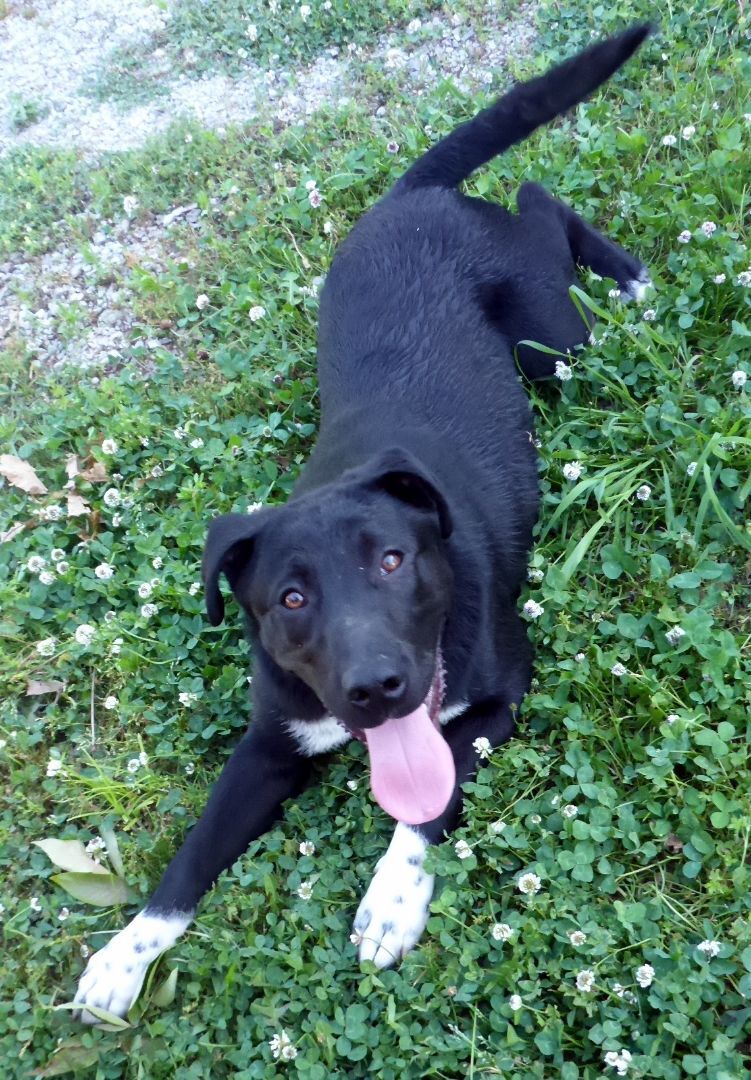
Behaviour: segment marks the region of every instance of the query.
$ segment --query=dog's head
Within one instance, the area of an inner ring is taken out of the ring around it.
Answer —
[[[223,620],[224,604],[219,588],[220,574],[225,573],[234,594],[248,614],[263,649],[280,668],[302,680],[314,693],[325,709],[353,730],[373,729],[389,718],[409,715],[427,699],[436,675],[441,631],[449,609],[453,581],[445,545],[452,528],[450,509],[432,476],[408,454],[394,449],[343,475],[336,481],[303,494],[284,506],[263,509],[250,515],[230,514],[216,518],[210,526],[202,565],[209,619],[216,626]]]

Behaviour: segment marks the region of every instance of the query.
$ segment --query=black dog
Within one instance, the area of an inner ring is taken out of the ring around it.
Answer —
[[[478,738],[497,746],[512,736],[516,711],[530,681],[532,650],[516,608],[538,509],[537,467],[530,410],[514,361],[514,346],[528,338],[564,353],[586,341],[589,331],[569,296],[577,262],[615,280],[623,293],[639,297],[649,282],[644,266],[534,184],[521,187],[518,215],[455,190],[475,168],[588,96],[634,52],[650,29],[641,25],[589,49],[540,78],[520,85],[426,153],[360,221],[336,255],[321,297],[319,364],[322,411],[319,441],[288,504],[247,515],[229,514],[210,523],[203,568],[209,619],[218,625],[225,610],[217,582],[223,572],[247,615],[254,651],[253,722],[216,782],[204,813],[171,863],[146,909],[89,962],[76,998],[87,1021],[89,1004],[124,1015],[137,994],[149,963],[186,929],[204,892],[280,814],[283,801],[304,786],[312,755],[336,748],[355,735],[367,741],[375,798],[400,822],[354,920],[361,956],[386,967],[414,946],[424,927],[434,881],[421,867],[427,846],[452,829],[460,811],[460,787],[476,770]],[[523,374],[532,379],[552,376],[556,360],[528,346],[518,351]]]

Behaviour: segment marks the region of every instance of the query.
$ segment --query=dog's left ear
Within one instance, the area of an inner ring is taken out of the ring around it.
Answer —
[[[242,567],[250,557],[255,540],[270,510],[259,510],[249,514],[234,513],[222,515],[212,520],[209,527],[202,560],[202,576],[204,584],[207,614],[212,625],[217,626],[222,622],[224,615],[224,602],[219,587],[219,577],[222,572],[226,574],[231,586]]]
[[[358,479],[369,487],[384,491],[407,504],[436,513],[442,538],[447,539],[453,531],[453,522],[448,503],[431,473],[411,454],[398,448],[393,448],[369,462],[358,471]]]

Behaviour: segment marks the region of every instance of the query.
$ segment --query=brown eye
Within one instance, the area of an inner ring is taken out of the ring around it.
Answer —
[[[303,607],[307,602],[305,597],[298,591],[293,589],[283,594],[282,599],[282,603],[288,610],[297,610]]]
[[[381,561],[380,567],[382,575],[387,575],[399,568],[403,560],[402,554],[397,551],[387,551],[384,555]]]

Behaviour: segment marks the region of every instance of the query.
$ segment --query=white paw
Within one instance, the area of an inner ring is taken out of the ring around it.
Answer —
[[[638,279],[634,279],[627,281],[623,291],[628,299],[632,299],[637,302],[641,302],[646,294],[647,290],[652,287],[652,282],[648,272],[645,267],[640,275]]]
[[[179,913],[166,916],[151,915],[141,912],[101,950],[92,956],[81,978],[74,1001],[82,1008],[74,1015],[84,1023],[94,1024],[99,1022],[95,1016],[85,1009],[88,1004],[124,1018],[140,992],[148,968],[154,959],[173,944],[191,922],[191,916]]]
[[[428,845],[421,835],[401,822],[397,827],[387,852],[377,865],[373,879],[359,906],[354,923],[354,936],[359,946],[359,959],[372,961],[380,968],[391,966],[400,960],[418,941],[427,922],[434,884],[434,876],[425,872],[423,862]]]

